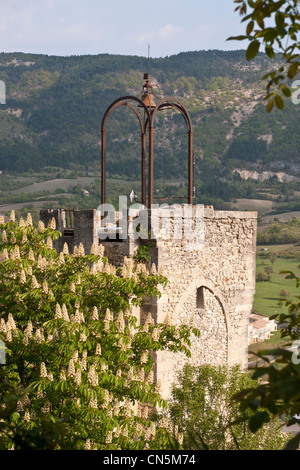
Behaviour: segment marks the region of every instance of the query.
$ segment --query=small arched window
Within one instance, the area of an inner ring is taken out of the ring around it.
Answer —
[[[204,290],[204,286],[200,286],[197,290],[197,292],[196,307],[199,309],[204,309],[205,307]]]

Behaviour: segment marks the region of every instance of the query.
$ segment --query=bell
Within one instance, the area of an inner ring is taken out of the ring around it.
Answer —
[[[141,99],[144,104],[147,108],[155,108],[155,104],[154,102],[153,95],[151,94],[143,94]]]

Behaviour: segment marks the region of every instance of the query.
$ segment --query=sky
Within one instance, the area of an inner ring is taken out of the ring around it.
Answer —
[[[18,52],[37,53],[61,56],[108,53],[113,54],[147,56],[149,44],[151,58],[168,56],[189,51],[216,49],[227,50],[244,49],[245,45],[237,41],[225,41],[229,36],[243,34],[245,28],[241,24],[238,12],[234,12],[235,7],[234,0],[33,0],[0,0],[0,52]]]

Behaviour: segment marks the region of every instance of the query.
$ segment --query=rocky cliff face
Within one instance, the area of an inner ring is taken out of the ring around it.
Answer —
[[[297,182],[300,181],[300,176],[293,176],[288,174],[284,172],[280,172],[264,171],[261,172],[253,170],[252,171],[246,170],[235,169],[234,172],[238,173],[242,178],[246,180],[250,178],[255,180],[262,181],[267,181],[272,178],[275,177],[277,178],[279,182],[283,182],[287,183],[293,181]],[[294,165],[293,170],[295,173],[299,173],[300,175],[300,166]]]

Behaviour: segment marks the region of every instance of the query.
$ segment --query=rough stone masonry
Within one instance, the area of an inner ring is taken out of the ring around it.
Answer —
[[[200,337],[193,337],[191,350],[192,356],[188,361],[193,365],[208,364],[218,365],[225,364],[231,365],[240,364],[243,368],[247,368],[248,356],[248,323],[255,291],[255,264],[257,217],[257,212],[216,211],[210,206],[203,209],[203,239],[194,245],[182,234],[181,239],[173,236],[178,227],[178,218],[171,218],[169,238],[165,237],[162,229],[164,213],[160,211],[158,218],[160,227],[155,238],[149,241],[151,257],[150,266],[154,263],[158,269],[164,267],[165,274],[169,281],[160,298],[146,299],[140,313],[141,324],[150,311],[156,322],[163,322],[168,314],[173,324],[188,323],[192,321],[200,331]],[[132,228],[138,215],[135,211],[128,212],[128,234],[126,239],[99,240],[97,233],[99,218],[96,209],[72,211],[72,221],[67,222],[68,213],[62,210],[41,210],[41,219],[46,224],[53,216],[62,235],[56,247],[61,251],[65,240],[68,244],[70,252],[81,242],[88,253],[93,242],[102,243],[110,263],[121,266],[125,257],[133,257],[141,243],[141,239],[135,239]],[[186,356],[165,351],[155,354],[155,380],[161,382],[161,392],[164,399],[169,397],[171,384],[176,381],[176,374],[187,360]]]

